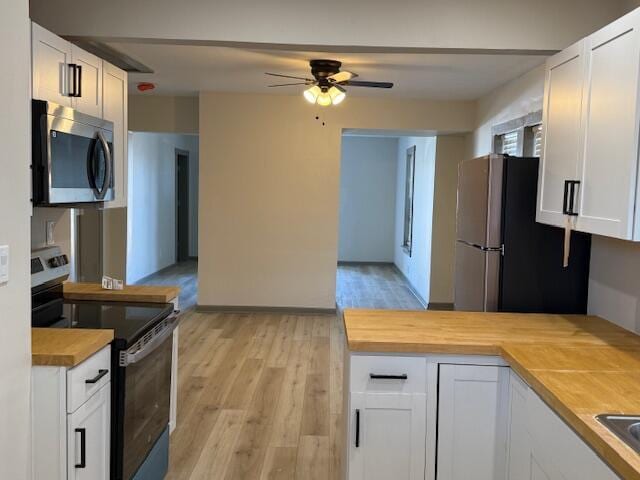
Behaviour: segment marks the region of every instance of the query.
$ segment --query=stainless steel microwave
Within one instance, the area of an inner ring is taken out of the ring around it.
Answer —
[[[33,199],[34,205],[48,206],[79,204],[98,204],[113,200],[115,196],[113,145],[113,122],[90,116],[51,102],[32,100],[32,161]]]

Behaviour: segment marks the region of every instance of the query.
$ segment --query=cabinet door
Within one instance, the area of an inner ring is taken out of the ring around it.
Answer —
[[[511,372],[509,380],[509,416],[508,441],[507,476],[508,480],[520,480],[530,478],[530,473],[531,464],[530,460],[531,452],[529,435],[527,425],[527,413],[526,400],[528,387],[515,373]]]
[[[424,480],[426,452],[426,395],[413,393],[409,394],[389,393],[351,393],[349,433],[349,476],[349,480]]]
[[[640,11],[634,11],[586,38],[587,62],[586,84],[583,103],[589,107],[583,109],[584,141],[584,153],[580,167],[579,178],[582,183],[580,191],[580,208],[576,228],[581,231],[625,239],[633,239],[634,212],[636,197],[636,173],[638,158],[638,137],[640,128],[638,91],[640,76]]]
[[[67,428],[68,450],[68,480],[106,480],[110,478],[109,471],[110,463],[110,383],[103,387],[74,412],[68,415]]]
[[[127,159],[128,155],[127,144],[127,73],[120,69],[106,62],[103,62],[103,118],[114,123],[113,155],[114,163],[114,178],[115,200],[105,203],[105,208],[118,208],[125,207],[127,203]]]
[[[582,108],[584,71],[585,66],[584,41],[581,41],[548,59],[546,65],[545,87],[543,109],[543,142],[538,183],[538,205],[536,221],[543,223],[559,226],[564,224],[563,204],[566,180],[577,180],[578,166],[582,156],[581,112]]]
[[[69,93],[69,63],[71,63],[71,44],[54,34],[32,22],[32,97],[36,99],[50,101],[64,106],[71,107],[72,103]]]
[[[440,365],[439,370],[437,463],[438,467],[437,480],[500,480],[505,478],[507,420],[508,416],[508,400],[509,368],[496,366],[456,365]]]
[[[102,118],[102,60],[98,57],[85,51],[74,45],[72,47],[72,63],[77,66],[76,77],[76,81],[79,87],[73,99],[72,106],[79,111],[95,117]]]

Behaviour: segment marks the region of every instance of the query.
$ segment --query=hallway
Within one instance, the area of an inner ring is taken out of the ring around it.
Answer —
[[[198,264],[197,260],[188,260],[183,262],[179,262],[136,282],[137,285],[175,285],[180,287],[181,291],[179,298],[179,302],[180,308],[183,312],[196,306],[197,302],[197,274]]]
[[[413,293],[407,281],[393,264],[339,264],[337,270],[337,282],[336,301],[339,309],[352,308],[372,308],[410,310],[424,310],[424,307]]]

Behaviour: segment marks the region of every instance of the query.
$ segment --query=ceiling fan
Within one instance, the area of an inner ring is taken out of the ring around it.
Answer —
[[[309,102],[323,106],[336,105],[342,102],[346,96],[346,92],[345,87],[392,88],[394,83],[386,82],[378,82],[354,80],[358,75],[354,73],[346,71],[340,71],[342,63],[336,60],[318,59],[309,61],[313,78],[301,77],[265,72],[266,75],[291,79],[300,80],[299,82],[269,85],[269,87],[277,87],[303,85],[311,86],[304,91],[304,97]]]

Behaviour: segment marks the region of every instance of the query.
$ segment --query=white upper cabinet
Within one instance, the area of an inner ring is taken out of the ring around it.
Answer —
[[[441,365],[439,369],[437,473],[437,480],[500,480],[505,479],[506,448],[508,413],[509,368],[497,366],[457,365]]]
[[[564,223],[563,204],[566,180],[577,180],[578,170],[582,150],[581,115],[582,95],[585,57],[584,52],[584,40],[551,57],[547,62],[545,86],[543,124],[543,137],[544,141],[541,159],[541,173],[539,177],[537,221],[560,226]]]
[[[71,64],[71,44],[63,39],[32,22],[32,98],[50,101],[68,107],[72,107],[72,100],[69,82],[71,78],[69,64]]]
[[[102,79],[103,60],[98,57],[83,50],[51,32],[32,22],[32,97],[36,99],[50,101],[67,107],[71,107],[83,113],[101,118],[103,109],[102,100]]]
[[[71,78],[71,84],[76,86],[72,100],[72,107],[79,111],[95,117],[102,117],[103,109],[102,99],[103,87],[103,61],[98,57],[85,51],[72,44],[72,62],[70,72],[76,76]]]
[[[640,23],[640,10],[636,10],[590,36],[586,40],[587,64],[582,115],[584,130],[584,151],[578,176],[583,186],[580,190],[580,212],[576,228],[583,231],[625,239],[640,239],[634,232],[634,215],[637,184],[636,173],[638,161],[639,115]]]
[[[104,61],[102,73],[103,101],[103,118],[114,123],[114,136],[113,147],[115,200],[105,203],[105,208],[117,208],[126,206],[127,200],[128,162],[127,137],[128,124],[127,113],[127,72],[120,69]]]
[[[573,226],[579,231],[630,240],[640,240],[640,211],[636,207],[638,185],[637,176],[640,123],[639,86],[640,82],[640,9],[628,14],[551,58],[547,61],[543,120],[544,124],[543,147],[539,183],[537,221],[563,227],[568,216],[574,217]]]

